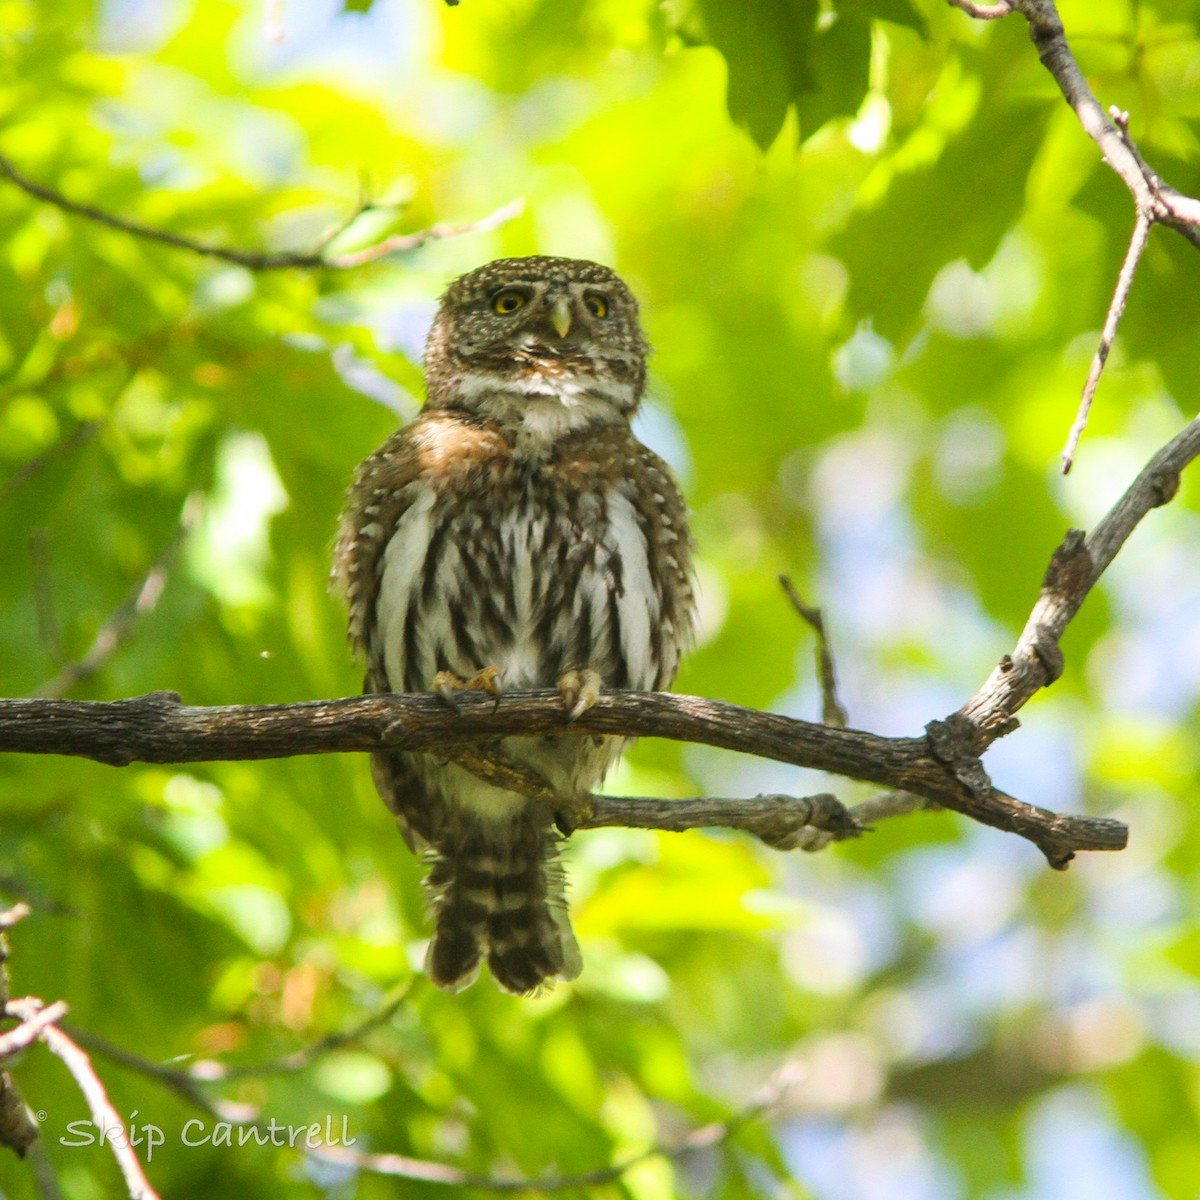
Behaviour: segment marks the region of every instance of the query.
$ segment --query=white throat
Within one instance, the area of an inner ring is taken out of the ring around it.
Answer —
[[[628,384],[592,375],[556,376],[535,372],[515,379],[500,381],[492,373],[468,372],[458,381],[457,390],[472,411],[518,430],[516,449],[522,456],[541,457],[561,438],[590,426],[612,425],[626,420],[637,399]]]

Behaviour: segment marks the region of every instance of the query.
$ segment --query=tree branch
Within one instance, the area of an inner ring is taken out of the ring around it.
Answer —
[[[889,738],[861,731],[837,729],[697,697],[618,691],[604,693],[594,707],[567,727],[557,690],[509,693],[500,698],[462,693],[457,715],[432,695],[377,695],[288,705],[188,707],[170,692],[105,703],[57,700],[0,700],[0,750],[77,755],[113,765],[266,759],[304,754],[390,749],[433,752],[505,736],[598,734],[661,737],[721,747],[909,791],[1002,830],[1018,833],[1040,847],[1054,866],[1064,866],[1075,851],[1123,849],[1127,830],[1118,822],[1097,818],[1063,816],[1024,803],[963,775],[959,763],[934,748],[929,737]],[[712,813],[705,813],[701,824],[712,824]]]
[[[61,1000],[44,1007],[39,1000],[28,998],[6,1002],[5,1013],[28,1013],[17,1027],[0,1036],[0,1060],[6,1059],[29,1046],[40,1037],[46,1027],[60,1021],[67,1011],[67,1005]]]
[[[85,1052],[55,1025],[51,1024],[39,1029],[37,1036],[66,1066],[75,1080],[88,1104],[92,1120],[97,1129],[105,1131],[104,1142],[109,1145],[122,1173],[131,1200],[159,1200],[158,1194],[150,1185],[133,1148],[123,1121],[109,1099],[105,1088]],[[7,1003],[6,1012],[28,1022],[35,1021],[43,1010],[40,1001],[31,998]],[[67,1006],[60,1003],[63,1012]]]
[[[813,629],[817,639],[816,657],[818,674],[822,690],[822,718],[825,724],[840,727],[848,726],[849,721],[847,712],[839,697],[834,661],[821,609],[807,605],[788,576],[780,574],[779,581],[793,607],[801,618]]]
[[[0,1070],[0,1145],[8,1146],[20,1157],[24,1157],[31,1147],[37,1143],[38,1130],[32,1115],[19,1090],[6,1070]],[[10,987],[7,965],[9,951],[6,931],[29,915],[29,905],[18,903],[0,913],[0,1014],[7,1015]]]
[[[1089,535],[1073,529],[1055,551],[1036,602],[1014,651],[1002,658],[981,690],[955,714],[973,733],[968,749],[977,755],[1011,728],[1012,715],[1041,688],[1049,685],[1062,674],[1063,662],[1059,641],[1087,595],[1148,511],[1169,502],[1178,490],[1181,472],[1200,455],[1200,418],[1196,418],[1152,457],[1126,492]]]
[[[1067,474],[1071,469],[1080,438],[1086,427],[1092,401],[1123,315],[1135,273],[1148,241],[1152,221],[1146,213],[1139,212],[1129,246],[1118,277],[1118,281],[1106,317],[1100,343],[1093,358],[1082,393],[1076,419],[1070,431],[1062,457],[1062,473]]]
[[[515,200],[472,222],[457,224],[442,222],[409,234],[393,235],[360,250],[338,255],[327,254],[328,238],[322,239],[315,250],[274,252],[248,251],[223,246],[148,225],[69,198],[53,188],[30,179],[5,156],[0,153],[0,174],[29,195],[69,213],[135,236],[234,264],[255,271],[298,269],[347,270],[394,255],[413,250],[429,242],[492,229],[511,220],[523,210],[523,200]],[[359,207],[337,232],[342,233],[372,206],[360,202]]]
[[[1183,194],[1167,184],[1145,162],[1128,133],[1128,114],[1118,114],[1117,122],[1110,118],[1091,90],[1067,43],[1064,27],[1053,0],[1005,0],[992,4],[980,4],[967,0],[949,0],[952,4],[978,19],[996,19],[1017,11],[1027,19],[1031,36],[1043,65],[1052,74],[1087,134],[1095,141],[1107,162],[1132,192],[1139,215],[1176,230],[1200,249],[1200,200]]]
[[[605,823],[619,804],[624,822],[671,828],[721,822],[762,831],[762,802],[737,801],[721,819],[713,800],[673,813],[668,803],[639,799],[554,797],[520,765],[501,761],[494,748],[475,746],[507,736],[587,735],[657,736],[719,747],[882,785],[1031,840],[1057,869],[1066,866],[1077,851],[1123,849],[1128,831],[1119,821],[1067,816],[1021,802],[992,786],[979,757],[994,740],[1017,727],[1015,714],[1037,690],[1054,682],[1062,672],[1061,636],[1096,582],[1145,514],[1175,496],[1181,471],[1200,454],[1200,417],[1156,454],[1090,536],[1071,530],[1051,559],[1040,594],[1014,651],[1003,658],[979,692],[946,720],[929,722],[923,737],[896,738],[806,722],[699,697],[610,691],[574,722],[566,723],[557,691],[515,692],[500,696],[462,693],[455,713],[439,697],[378,695],[289,705],[188,708],[171,692],[106,703],[27,699],[0,700],[0,751],[83,756],[113,765],[262,759],[305,754],[393,749],[449,755],[491,778],[494,771],[508,771],[514,788],[540,797],[583,827],[590,819]],[[813,799],[769,828],[767,837],[785,845],[804,845],[796,821],[810,822]],[[842,810],[831,831],[844,837],[853,832],[853,819]]]
[[[1098,382],[1118,327],[1135,274],[1154,224],[1167,225],[1200,249],[1200,199],[1184,195],[1164,181],[1146,162],[1129,133],[1129,113],[1114,107],[1106,112],[1089,86],[1067,42],[1064,27],[1053,0],[1006,0],[982,5],[971,0],[950,0],[951,4],[978,19],[997,19],[1019,11],[1028,21],[1030,34],[1042,63],[1052,75],[1083,128],[1101,150],[1104,159],[1120,177],[1133,196],[1136,208],[1136,224],[1107,314],[1099,349],[1094,357],[1062,458],[1063,474],[1070,472]]]

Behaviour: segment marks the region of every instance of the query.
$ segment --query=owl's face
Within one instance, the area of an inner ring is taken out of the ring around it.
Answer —
[[[647,345],[638,321],[636,300],[621,279],[607,267],[587,261],[538,256],[495,261],[457,279],[445,293],[427,344],[426,375],[430,406],[465,408],[498,417],[532,404],[609,406],[626,417],[635,409],[644,388]]]

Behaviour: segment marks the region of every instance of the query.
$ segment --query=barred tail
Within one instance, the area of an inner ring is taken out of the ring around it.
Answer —
[[[435,931],[427,956],[427,970],[436,986],[457,992],[475,981],[484,955],[498,985],[507,992],[526,995],[553,981],[577,978],[583,964],[566,909],[564,872],[558,858],[557,837],[540,825],[521,819],[511,822],[475,822],[441,840],[426,882],[435,916]]]

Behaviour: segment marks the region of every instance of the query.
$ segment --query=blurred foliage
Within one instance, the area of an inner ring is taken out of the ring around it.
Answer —
[[[1091,525],[1200,399],[1200,293],[1195,252],[1167,232],[1154,235],[1074,473],[1061,479],[1056,463],[1132,225],[1132,206],[1038,63],[1019,18],[982,25],[934,0],[505,0],[311,0],[0,0],[0,150],[32,177],[112,213],[239,248],[308,248],[353,210],[361,187],[381,204],[335,240],[337,250],[526,199],[519,220],[354,272],[249,272],[90,223],[0,185],[0,691],[26,696],[82,654],[172,541],[189,496],[204,504],[155,606],[76,697],[109,699],[170,687],[198,705],[350,695],[359,683],[325,579],[333,526],[350,470],[420,401],[419,345],[437,293],[455,273],[502,254],[555,253],[610,261],[633,284],[657,353],[643,433],[684,479],[702,552],[703,632],[679,689],[812,717],[819,711],[809,636],[776,586],[781,570],[826,609],[853,724],[906,735],[958,706],[1012,643],[1066,525]],[[999,783],[1028,801],[1128,819],[1131,849],[1050,874],[1029,846],[928,813],[815,857],[777,855],[741,837],[604,831],[572,839],[573,901],[587,965],[579,983],[532,1002],[502,996],[485,980],[461,996],[438,995],[419,978],[392,1021],[300,1072],[246,1077],[211,1089],[288,1125],[345,1118],[359,1148],[425,1157],[496,1175],[596,1169],[744,1107],[782,1061],[803,1066],[783,1110],[716,1150],[642,1165],[592,1195],[1035,1200],[1194,1197],[1200,1173],[1200,743],[1200,482],[1187,478],[1180,499],[1145,522],[1066,638],[1067,674],[987,760]],[[36,910],[11,936],[15,993],[67,999],[75,1025],[154,1060],[265,1063],[357,1023],[416,972],[425,937],[418,867],[402,847],[358,757],[115,770],[77,760],[0,759],[0,880]],[[1070,0],[1062,9],[1077,55],[1104,103],[1127,108],[1143,153],[1178,188],[1200,192],[1200,21],[1191,0]],[[189,1110],[175,1094],[95,1054],[116,1107],[165,1132],[148,1171],[163,1196],[437,1196],[447,1188],[328,1169],[290,1149],[181,1145]],[[60,1144],[87,1109],[59,1062],[36,1046],[14,1067],[68,1200],[125,1194],[108,1149]],[[822,778],[701,749],[642,742],[611,787],[670,796],[822,788]],[[3,1195],[34,1196],[32,1174],[9,1154],[0,1158]]]

